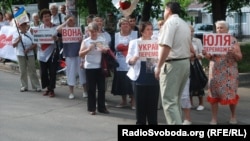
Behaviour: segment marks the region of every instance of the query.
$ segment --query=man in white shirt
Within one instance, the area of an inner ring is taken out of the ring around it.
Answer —
[[[165,116],[168,124],[182,124],[182,113],[180,105],[180,98],[185,85],[188,79],[190,72],[190,62],[189,60],[190,56],[191,34],[189,26],[184,20],[180,18],[178,14],[180,13],[181,8],[178,2],[168,2],[165,9],[164,16],[165,21],[163,26],[161,27],[161,31],[158,38],[159,50],[159,56],[158,54],[159,60],[157,66],[155,69],[155,76],[160,82],[161,95],[162,99],[162,104],[164,111]]]

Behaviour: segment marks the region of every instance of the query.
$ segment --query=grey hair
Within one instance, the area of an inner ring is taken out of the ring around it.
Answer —
[[[227,28],[225,29],[229,29],[229,25],[226,21],[222,20],[220,20],[218,21],[215,22],[216,27],[218,25],[223,25]]]
[[[57,10],[58,9],[58,5],[56,3],[52,3],[49,7],[49,9],[53,8],[54,6]]]
[[[33,13],[32,16],[32,18],[36,16],[40,16],[39,15],[38,13]]]
[[[99,28],[96,22],[92,22],[88,24],[87,29],[93,31],[98,31],[99,29]]]

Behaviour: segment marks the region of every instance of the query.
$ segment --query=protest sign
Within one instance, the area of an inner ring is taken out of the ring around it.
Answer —
[[[52,37],[54,34],[55,36],[55,29],[51,28],[35,28],[34,30],[33,28],[34,43],[47,44],[53,44],[54,42],[53,38]]]
[[[139,54],[140,60],[145,61],[146,61],[146,72],[149,73],[153,73],[154,71],[154,69],[158,61],[158,45],[156,40],[145,40],[141,41],[138,41]]]
[[[0,32],[0,57],[2,58],[9,59],[15,61],[17,61],[16,52],[15,53],[15,48],[13,48],[12,44],[13,34],[17,33],[16,28],[15,28],[11,26],[2,26]]]
[[[204,34],[203,37],[203,47],[206,52],[212,54],[226,54],[228,51],[231,46],[232,48],[232,36],[229,34],[221,34],[215,33],[212,33],[208,34]]]
[[[63,43],[68,43],[81,42],[82,38],[82,34],[81,29],[80,27],[64,27],[66,28],[62,28],[62,39]]]

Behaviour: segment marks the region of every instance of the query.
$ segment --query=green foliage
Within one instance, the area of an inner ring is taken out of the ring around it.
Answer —
[[[227,12],[233,11],[237,11],[242,10],[240,9],[244,6],[249,6],[250,4],[250,0],[239,0],[241,1],[237,0],[224,0],[227,2],[228,8],[227,6],[228,10]],[[200,3],[205,3],[207,4],[204,6],[209,6],[206,8],[210,11],[208,12],[211,12],[211,0],[199,0]]]
[[[114,7],[111,0],[96,0],[97,2],[97,7],[98,15],[105,17],[107,13],[111,12],[115,14],[115,15],[119,15],[120,14],[119,10]],[[158,19],[163,14],[162,1],[160,0],[153,0],[152,3],[152,7],[150,15],[151,15],[151,18],[156,18]],[[78,0],[77,6],[80,14],[80,18],[83,19],[85,19],[86,16],[89,15],[87,5],[87,1],[85,0]],[[140,15],[143,7],[144,2],[149,1],[147,0],[140,0],[137,5],[136,9],[134,10],[134,14],[139,15]]]
[[[239,72],[242,73],[250,72],[250,43],[246,43],[248,44],[241,44],[241,51],[243,56],[242,60],[238,62],[238,64]]]
[[[184,20],[189,21],[193,18],[192,17],[188,15],[187,10],[188,6],[191,4],[192,0],[164,0],[164,6],[165,8],[165,4],[168,2],[172,1],[179,2],[182,9],[181,8],[181,12],[179,16],[183,18]]]

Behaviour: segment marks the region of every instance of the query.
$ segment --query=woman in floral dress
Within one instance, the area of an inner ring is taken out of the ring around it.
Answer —
[[[204,49],[202,53],[205,57],[210,60],[209,67],[209,74],[208,91],[208,95],[207,99],[210,104],[211,104],[212,114],[212,118],[210,124],[214,124],[213,125],[217,124],[218,102],[222,105],[229,105],[230,110],[231,112],[231,116],[229,122],[231,124],[237,124],[236,115],[236,106],[238,102],[239,98],[238,93],[237,95],[238,84],[238,80],[239,76],[238,71],[238,67],[237,62],[241,60],[242,58],[242,54],[240,49],[240,45],[234,37],[232,37],[231,40],[232,45],[226,54],[220,55],[217,54],[215,55],[207,53]],[[219,33],[228,33],[228,25],[229,24],[224,21],[218,21],[215,23],[216,27],[216,32]]]

